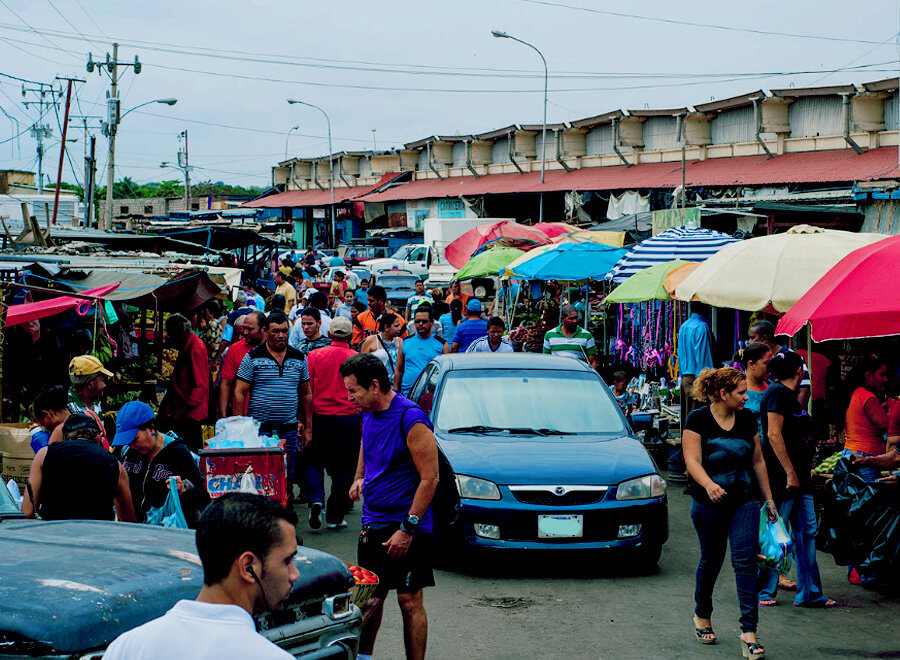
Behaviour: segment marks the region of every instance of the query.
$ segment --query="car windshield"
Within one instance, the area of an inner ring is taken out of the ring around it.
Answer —
[[[508,429],[513,433],[527,432],[537,435],[553,435],[555,430],[563,434],[624,433],[625,428],[617,407],[606,386],[592,373],[558,370],[486,370],[452,370],[444,381],[435,425],[442,431],[475,427],[488,427],[474,432],[491,432]]]
[[[401,247],[390,257],[393,259],[400,260],[404,260],[409,253],[413,250],[415,246],[407,245]]]

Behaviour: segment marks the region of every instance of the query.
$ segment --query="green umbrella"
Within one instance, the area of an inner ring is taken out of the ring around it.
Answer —
[[[472,258],[459,270],[454,279],[459,280],[470,279],[478,277],[495,277],[513,261],[525,253],[525,251],[508,247],[496,247],[480,253]]]
[[[620,284],[606,297],[605,302],[610,303],[642,302],[652,300],[670,300],[671,297],[664,286],[664,282],[671,271],[689,262],[677,259],[640,270]]]

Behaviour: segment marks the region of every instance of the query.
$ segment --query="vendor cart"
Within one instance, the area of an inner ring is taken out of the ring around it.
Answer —
[[[240,492],[245,475],[250,475],[256,492],[278,502],[283,506],[287,505],[289,491],[284,440],[276,447],[244,448],[219,448],[200,451],[200,469],[205,478],[207,491],[213,500],[229,492]]]

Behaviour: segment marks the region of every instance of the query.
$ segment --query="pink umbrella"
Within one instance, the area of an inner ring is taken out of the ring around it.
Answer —
[[[836,264],[801,297],[781,319],[777,327],[777,334],[795,335],[805,324],[810,323],[812,339],[818,341],[900,335],[900,287],[896,286],[900,278],[900,235],[881,240],[853,251]]]
[[[11,305],[7,309],[6,325],[11,326],[42,318],[60,313],[78,305],[90,303],[84,299],[62,295],[62,297],[35,302]],[[80,295],[101,298],[118,288],[121,282],[81,292]]]
[[[543,223],[538,223],[534,225],[534,228],[541,230],[551,239],[566,234],[579,231],[579,228],[563,222],[547,222]]]
[[[477,249],[489,241],[503,237],[530,239],[539,244],[549,244],[550,240],[546,234],[538,229],[511,221],[500,221],[494,223],[478,226],[466,232],[447,246],[444,252],[446,260],[456,268],[461,268],[466,264]]]

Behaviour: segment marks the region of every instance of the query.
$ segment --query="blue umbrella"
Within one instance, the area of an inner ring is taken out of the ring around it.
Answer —
[[[645,240],[633,247],[615,266],[609,273],[608,278],[620,283],[643,269],[674,260],[692,261],[697,262],[705,260],[727,245],[738,240],[724,233],[702,228],[676,227]]]
[[[603,279],[607,272],[626,254],[626,250],[595,243],[565,243],[557,244],[542,251],[527,259],[512,267],[511,276],[531,280],[553,280],[574,281]]]

